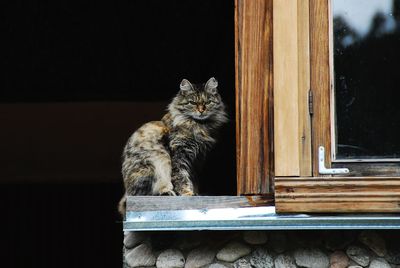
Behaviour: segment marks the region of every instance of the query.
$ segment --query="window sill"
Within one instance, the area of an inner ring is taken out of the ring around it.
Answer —
[[[312,215],[304,214],[276,214],[275,207],[271,205],[251,206],[246,206],[242,201],[249,198],[232,196],[228,197],[217,196],[213,197],[202,197],[129,197],[127,216],[123,226],[125,231],[184,231],[207,230],[316,230],[339,229],[400,229],[400,214],[394,214],[316,214]],[[233,204],[233,200],[237,200],[236,205],[222,207],[228,198]],[[214,203],[214,207],[206,205],[211,199]],[[187,208],[188,201],[192,203],[192,207]],[[136,210],[132,210],[132,206],[141,208]],[[222,202],[216,202],[219,198]],[[153,206],[157,202],[157,207]]]

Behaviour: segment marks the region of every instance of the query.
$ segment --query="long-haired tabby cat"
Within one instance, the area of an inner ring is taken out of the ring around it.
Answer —
[[[130,137],[123,151],[122,173],[125,187],[125,194],[120,202],[119,210],[123,216],[125,212],[125,200],[127,195],[197,195],[196,185],[194,179],[193,167],[196,161],[202,159],[215,142],[215,132],[227,119],[225,108],[217,89],[218,83],[215,78],[211,78],[204,84],[192,84],[184,78],[180,84],[180,90],[168,107],[168,111],[160,121],[155,121],[144,124]]]

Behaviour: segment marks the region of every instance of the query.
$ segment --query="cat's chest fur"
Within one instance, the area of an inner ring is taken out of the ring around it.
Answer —
[[[171,115],[166,115],[164,122],[169,126],[169,135],[168,133],[169,145],[172,152],[181,146],[187,146],[191,147],[200,153],[204,151],[210,147],[215,143],[215,139],[211,135],[210,130],[207,126],[200,124],[194,120],[187,120],[178,124],[174,124],[174,120],[169,116]]]

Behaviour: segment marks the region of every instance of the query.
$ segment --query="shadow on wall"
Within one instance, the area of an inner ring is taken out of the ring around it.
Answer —
[[[3,126],[0,139],[8,142],[1,145],[0,160],[4,165],[2,180],[9,182],[49,182],[53,183],[90,182],[122,182],[120,171],[122,149],[130,134],[144,122],[158,119],[164,112],[165,102],[92,102],[90,103],[50,103],[8,104],[0,105],[0,120]]]

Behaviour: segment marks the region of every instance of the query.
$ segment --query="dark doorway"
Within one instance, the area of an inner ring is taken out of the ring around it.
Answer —
[[[219,143],[209,156],[206,167],[201,175],[203,193],[215,195],[236,194],[235,144],[234,35],[234,1],[176,1],[84,1],[8,1],[5,5],[5,33],[2,63],[5,68],[4,83],[0,92],[0,120],[2,124],[0,135],[0,160],[2,164],[1,193],[5,201],[6,239],[9,267],[121,267],[122,225],[115,206],[123,192],[120,175],[120,157],[123,145],[131,133],[144,122],[161,118],[167,104],[177,91],[180,80],[186,78],[194,82],[202,82],[213,76],[218,79],[221,93],[229,109],[230,121],[223,129]]]

